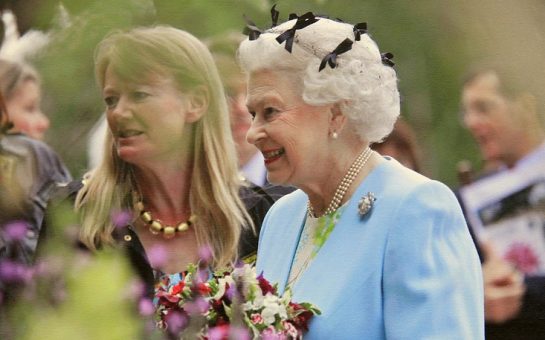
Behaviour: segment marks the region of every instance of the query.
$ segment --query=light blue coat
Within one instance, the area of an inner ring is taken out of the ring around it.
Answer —
[[[385,158],[368,176],[356,191],[327,241],[313,261],[292,288],[294,302],[311,302],[321,309],[322,315],[314,318],[304,339],[462,339],[475,340],[484,339],[483,286],[479,260],[459,205],[453,193],[446,186],[407,169],[391,158]],[[280,291],[284,291],[292,261],[306,214],[307,196],[300,189],[277,201],[266,216],[261,231],[258,251],[257,268],[269,281],[278,283]],[[370,191],[378,198],[368,216],[360,219],[357,207],[359,199]]]

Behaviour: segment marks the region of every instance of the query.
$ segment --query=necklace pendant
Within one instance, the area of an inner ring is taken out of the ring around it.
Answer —
[[[360,217],[362,217],[369,213],[369,212],[372,208],[375,200],[376,200],[376,198],[372,192],[369,192],[361,198],[358,204],[358,210]]]

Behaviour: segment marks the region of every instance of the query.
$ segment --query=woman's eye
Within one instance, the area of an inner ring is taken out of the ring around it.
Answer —
[[[108,108],[112,108],[115,107],[116,104],[118,99],[115,97],[112,96],[104,98],[104,102],[105,102]]]
[[[279,111],[272,107],[268,107],[263,110],[263,112],[265,117],[268,117],[278,112]]]
[[[134,100],[142,100],[148,97],[149,95],[148,93],[139,91],[136,91],[131,94],[133,95],[131,95]]]

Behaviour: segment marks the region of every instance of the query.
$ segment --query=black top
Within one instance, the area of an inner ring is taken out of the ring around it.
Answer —
[[[264,189],[251,184],[240,188],[239,195],[255,225],[255,233],[251,230],[247,228],[243,229],[239,245],[239,257],[244,260],[251,260],[257,254],[258,238],[261,225],[268,210],[276,200],[282,195],[278,193],[275,187],[269,187]],[[132,225],[129,225],[125,228],[117,228],[114,230],[113,237],[124,249],[128,257],[133,268],[145,284],[147,296],[152,297],[154,292],[154,287],[155,281],[154,274],[147,257],[144,249]],[[74,181],[57,193],[55,198],[63,200],[67,198],[73,201],[83,185],[80,181]],[[39,241],[39,251],[43,246],[44,242],[51,236],[45,222],[41,229]],[[77,247],[86,248],[83,244],[79,243]]]

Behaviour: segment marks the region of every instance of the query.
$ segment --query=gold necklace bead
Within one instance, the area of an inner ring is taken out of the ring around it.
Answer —
[[[182,232],[188,230],[189,226],[188,223],[184,222],[183,222],[179,224],[178,224],[177,228],[176,228],[178,232]]]
[[[164,237],[169,239],[175,236],[176,229],[174,227],[170,226],[166,226],[165,228],[164,226]]]
[[[191,215],[187,221],[176,224],[176,226],[164,225],[159,220],[153,219],[151,212],[144,210],[144,203],[140,200],[133,205],[138,210],[140,219],[144,224],[149,225],[148,229],[151,233],[155,235],[162,234],[164,238],[169,239],[175,237],[177,233],[181,233],[186,231],[196,222],[197,218],[195,215]],[[137,193],[134,193],[136,198]]]
[[[141,214],[141,219],[147,224],[151,223],[153,219],[152,218],[151,213],[147,212],[148,211],[143,211]]]
[[[163,226],[160,222],[156,220],[152,220],[150,224],[150,230],[152,230],[156,232],[159,232],[163,231]]]

